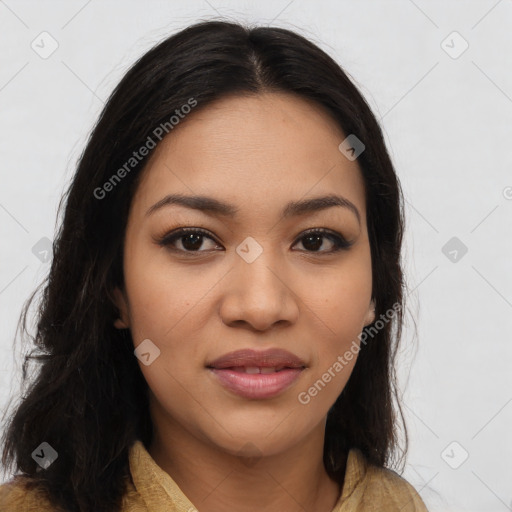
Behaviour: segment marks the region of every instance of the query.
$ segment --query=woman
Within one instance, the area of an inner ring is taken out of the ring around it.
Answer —
[[[399,258],[404,227],[401,190],[379,127],[365,100],[332,58],[303,37],[281,28],[247,28],[237,24],[216,21],[197,23],[155,46],[129,70],[109,99],[90,138],[69,189],[62,225],[54,243],[54,258],[39,312],[36,343],[45,353],[31,357],[42,361],[39,374],[13,415],[4,438],[3,463],[18,475],[0,488],[1,510],[130,511],[294,511],[337,512],[373,510],[426,511],[414,487],[389,468],[398,448],[394,399],[402,416],[395,389],[394,357],[401,333],[405,287]]]

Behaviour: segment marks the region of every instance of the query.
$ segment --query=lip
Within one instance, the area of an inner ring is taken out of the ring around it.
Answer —
[[[282,393],[296,381],[306,366],[302,360],[290,352],[280,349],[269,349],[265,351],[257,351],[250,349],[244,349],[226,354],[206,365],[209,370],[225,388],[237,395],[249,399],[266,399],[274,397]],[[261,368],[284,367],[280,370],[270,373],[245,373],[242,367]]]
[[[288,368],[303,368],[306,366],[305,362],[290,352],[282,349],[275,348],[262,351],[258,351],[251,349],[243,349],[228,353],[205,365],[210,368],[223,369],[233,367],[275,367],[284,366]]]

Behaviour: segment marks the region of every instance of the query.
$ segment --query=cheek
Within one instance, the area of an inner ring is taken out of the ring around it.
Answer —
[[[315,387],[309,390],[305,390],[314,403],[311,407],[321,407],[320,404],[333,403],[346,384],[358,357],[360,344],[359,336],[363,329],[371,298],[372,287],[371,260],[363,254],[347,262],[345,266],[341,265],[336,272],[331,272],[328,279],[323,278],[316,282],[322,283],[322,287],[312,288],[313,292],[308,294],[306,304],[311,327],[308,331],[313,337],[310,346],[314,348],[313,356],[315,359],[308,382]]]
[[[149,339],[158,347],[159,355],[149,366],[139,365],[149,386],[157,397],[158,401],[172,408],[169,398],[170,390],[174,401],[186,403],[190,402],[190,396],[183,387],[183,383],[196,383],[198,374],[203,372],[205,356],[205,342],[210,343],[215,342],[206,335],[211,334],[208,323],[212,318],[211,301],[213,288],[222,278],[225,272],[200,270],[199,266],[171,263],[167,254],[149,255],[141,251],[138,257],[134,253],[132,258],[126,261],[126,287],[130,302],[130,311],[131,333],[135,348],[144,340]]]
[[[353,282],[348,279],[331,280],[328,291],[309,298],[308,308],[315,313],[310,327],[317,326],[308,330],[311,337],[312,357],[312,365],[304,385],[297,391],[297,402],[307,408],[312,418],[323,416],[334,403],[346,385],[356,363],[360,347],[359,335],[362,331],[371,296],[371,281],[365,285],[365,277],[352,274]],[[317,305],[313,304],[316,297]]]
[[[320,328],[329,341],[325,346],[338,346],[349,337],[352,338],[361,333],[370,304],[372,291],[372,276],[371,261],[366,252],[362,254],[352,256],[334,269],[323,270],[321,274],[314,277],[303,277],[302,284],[304,302],[315,316]],[[311,286],[314,281],[315,286]]]
[[[171,264],[168,257],[163,250],[158,253],[141,250],[133,253],[126,259],[124,268],[126,287],[130,303],[130,315],[132,335],[136,344],[146,338],[155,339],[162,343],[166,340],[172,339],[175,333],[183,329],[186,323],[189,329],[188,321],[195,313],[195,309],[207,291],[212,286],[210,282],[214,276],[201,275],[196,269],[186,269],[184,265]]]

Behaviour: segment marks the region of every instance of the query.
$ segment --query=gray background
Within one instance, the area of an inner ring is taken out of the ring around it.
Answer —
[[[57,206],[91,128],[112,89],[135,60],[159,40],[195,21],[220,17],[277,25],[299,31],[333,56],[353,78],[379,118],[406,197],[407,230],[404,253],[409,288],[407,322],[400,358],[400,372],[411,447],[404,476],[416,487],[431,511],[512,511],[512,379],[511,375],[512,281],[511,259],[512,209],[512,0],[450,1],[403,0],[389,1],[259,1],[257,6],[245,1],[28,1],[0,0],[0,155],[0,234],[2,242],[0,269],[0,407],[4,409],[8,399],[19,391],[21,356],[28,348],[13,340],[21,305],[50,268],[44,238],[53,239]],[[48,56],[53,44],[59,46]]]

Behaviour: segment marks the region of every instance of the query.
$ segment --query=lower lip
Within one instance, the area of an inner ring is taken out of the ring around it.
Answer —
[[[303,369],[301,368],[293,369],[291,368],[268,374],[251,374],[239,372],[229,369],[220,369],[210,368],[210,371],[216,375],[224,387],[236,394],[245,398],[252,399],[264,399],[276,396],[293,384],[299,377]]]

